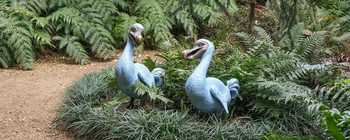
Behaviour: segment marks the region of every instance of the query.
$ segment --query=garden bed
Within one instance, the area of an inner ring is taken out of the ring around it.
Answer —
[[[278,123],[261,119],[254,120],[249,117],[238,117],[214,115],[196,113],[192,110],[184,112],[176,109],[166,110],[162,107],[144,108],[141,105],[134,109],[126,109],[124,105],[128,102],[128,98],[118,91],[114,85],[115,81],[114,73],[112,69],[107,69],[101,72],[89,74],[76,82],[67,90],[63,105],[55,122],[56,126],[61,129],[69,131],[76,137],[90,139],[240,139],[244,140],[251,139],[260,139],[264,136],[275,130],[281,132],[289,130]]]

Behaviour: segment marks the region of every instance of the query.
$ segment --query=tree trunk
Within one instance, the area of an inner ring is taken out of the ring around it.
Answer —
[[[253,29],[255,24],[255,17],[256,15],[255,10],[256,4],[256,0],[250,0],[249,4],[250,6],[249,18],[248,33],[253,33]]]

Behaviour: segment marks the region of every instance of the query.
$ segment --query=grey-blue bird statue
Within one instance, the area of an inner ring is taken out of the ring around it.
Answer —
[[[144,31],[144,27],[138,23],[136,23],[129,27],[129,33],[127,39],[126,45],[116,65],[115,70],[116,77],[118,81],[118,85],[122,92],[131,98],[130,102],[129,107],[133,107],[133,103],[135,98],[140,98],[135,91],[137,83],[141,83],[149,87],[154,86],[162,86],[162,79],[165,73],[164,69],[159,68],[155,68],[151,73],[147,67],[142,64],[134,63],[134,50],[142,41],[142,32]]]
[[[204,39],[200,39],[195,42],[195,47],[189,50],[185,50],[183,53],[186,59],[193,59],[200,58],[200,64],[195,68],[193,72],[187,80],[185,86],[185,90],[191,102],[199,111],[207,113],[222,112],[229,113],[228,107],[231,101],[237,97],[239,89],[239,84],[238,80],[234,78],[230,80],[228,80],[226,86],[223,82],[216,78],[211,77],[207,77],[207,72],[211,61],[215,51],[215,47],[211,41]]]

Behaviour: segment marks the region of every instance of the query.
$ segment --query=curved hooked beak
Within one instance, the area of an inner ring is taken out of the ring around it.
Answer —
[[[182,52],[185,59],[195,59],[199,58],[203,55],[206,50],[206,48],[204,47],[195,46],[194,48],[185,50]]]

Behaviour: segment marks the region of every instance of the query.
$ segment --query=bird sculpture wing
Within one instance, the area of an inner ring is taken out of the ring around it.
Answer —
[[[140,81],[147,86],[150,87],[155,85],[155,83],[153,75],[148,69],[147,67],[141,64],[137,63],[136,62],[135,66],[137,73],[137,75]]]
[[[228,108],[227,102],[226,102],[227,100],[225,95],[220,92],[222,91],[219,91],[219,90],[215,88],[211,88],[210,91],[211,96],[217,101],[220,103],[220,104],[224,109],[227,114],[229,113]]]

